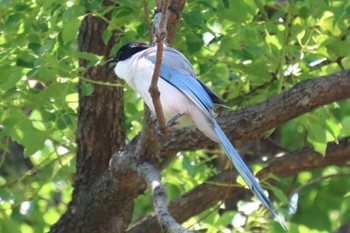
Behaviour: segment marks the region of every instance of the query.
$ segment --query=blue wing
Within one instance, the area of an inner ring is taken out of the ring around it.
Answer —
[[[213,117],[214,105],[211,98],[204,88],[203,88],[201,83],[199,83],[197,79],[190,75],[183,74],[176,70],[172,69],[166,65],[162,64],[160,71],[160,77],[178,89],[196,104],[210,120]]]

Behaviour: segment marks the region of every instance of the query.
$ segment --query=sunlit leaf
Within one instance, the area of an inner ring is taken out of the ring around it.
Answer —
[[[80,22],[76,19],[72,19],[65,24],[63,28],[62,35],[63,42],[66,44],[77,38],[79,26]]]
[[[311,125],[311,126],[308,130],[308,136],[307,140],[312,144],[314,149],[318,152],[323,155],[325,155],[326,150],[327,146],[326,133],[325,129],[323,128],[319,125],[315,124],[316,125]]]

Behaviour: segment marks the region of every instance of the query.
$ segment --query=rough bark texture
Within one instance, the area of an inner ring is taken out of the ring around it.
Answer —
[[[67,211],[56,224],[52,227],[51,232],[116,232],[116,221],[118,209],[111,208],[110,202],[107,199],[103,206],[97,204],[100,198],[106,199],[100,196],[109,192],[113,193],[114,190],[105,183],[100,185],[98,181],[108,168],[110,158],[114,152],[124,147],[125,132],[123,114],[123,95],[122,88],[118,88],[101,85],[94,85],[94,90],[91,96],[84,96],[79,87],[78,131],[77,129],[77,159],[76,176],[72,200],[69,205]],[[83,21],[80,28],[79,37],[79,50],[83,52],[88,52],[101,55],[108,59],[110,50],[115,43],[115,39],[113,37],[106,46],[102,40],[102,34],[107,26],[106,22],[99,18],[88,15]],[[104,82],[114,82],[115,76],[108,71],[108,67],[96,66],[87,69],[87,72],[83,75],[87,78]],[[89,61],[80,60],[80,66],[87,67]],[[109,176],[110,182],[116,182]],[[83,81],[80,81],[79,86],[83,85]],[[103,179],[108,179],[104,175]],[[106,173],[107,176],[111,174]]]
[[[124,147],[125,132],[123,114],[123,93],[122,88],[118,88],[95,84],[93,93],[89,96],[84,96],[79,88],[78,130],[77,135],[78,148],[77,157],[77,177],[79,181],[86,182],[105,171],[108,167],[110,157],[115,151]],[[103,42],[101,35],[107,26],[106,22],[97,17],[87,16],[83,21],[80,29],[79,40],[79,47],[80,51],[102,55],[108,59],[110,50],[115,43],[114,37],[106,46]],[[113,82],[116,78],[114,74],[108,71],[108,67],[96,66],[88,69],[85,75],[88,78],[104,82]],[[86,67],[89,61],[81,60],[79,65]],[[84,83],[80,81],[80,86]]]

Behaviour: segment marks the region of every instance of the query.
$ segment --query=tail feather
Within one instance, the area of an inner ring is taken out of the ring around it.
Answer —
[[[254,176],[244,162],[224,133],[221,128],[213,118],[212,121],[215,131],[220,140],[220,144],[224,151],[229,158],[236,169],[248,186],[253,193],[265,207],[269,209],[276,219],[285,230],[287,229],[286,223],[284,219],[274,208],[270,200],[265,194],[263,190],[256,180]]]

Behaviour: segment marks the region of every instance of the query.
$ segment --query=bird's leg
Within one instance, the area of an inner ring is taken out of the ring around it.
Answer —
[[[177,124],[177,122],[176,122],[180,117],[184,115],[184,113],[180,113],[176,115],[171,119],[167,122],[167,126],[170,127],[171,127]]]
[[[176,122],[180,117],[184,115],[184,113],[180,113],[176,115],[171,119],[167,122],[167,126],[170,127],[171,127],[177,124],[177,122]],[[160,133],[159,125],[158,122],[156,122],[155,131],[158,136]]]

